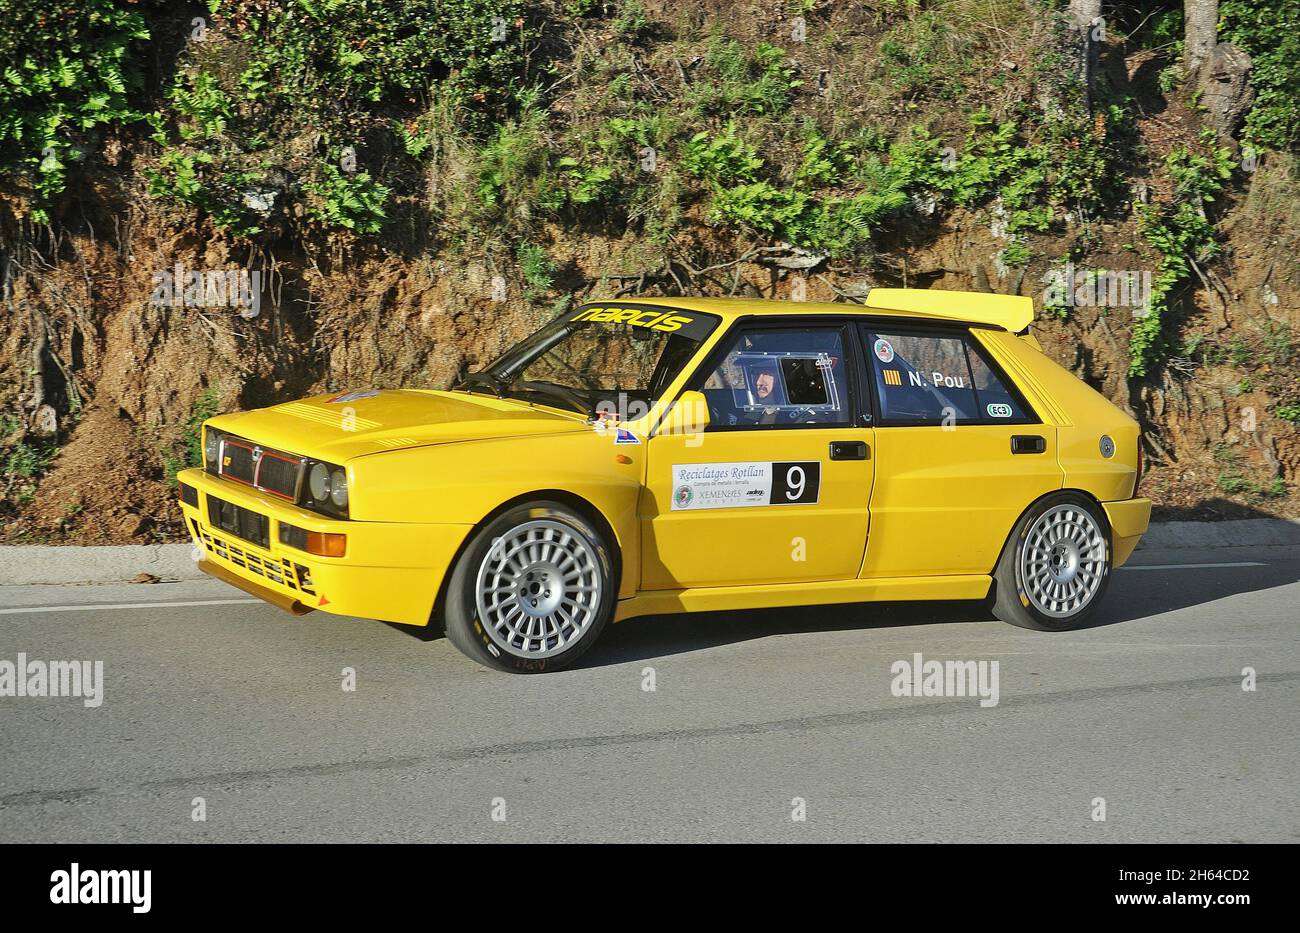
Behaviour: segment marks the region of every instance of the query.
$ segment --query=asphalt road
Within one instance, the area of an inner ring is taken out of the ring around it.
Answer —
[[[1031,841],[1296,842],[1300,837],[1300,561],[1295,547],[1138,552],[1141,565],[1195,565],[1117,572],[1097,626],[1061,636],[1018,630],[967,604],[874,605],[648,618],[614,625],[580,668],[531,678],[492,673],[463,658],[444,639],[386,624],[315,614],[296,620],[217,583],[0,588],[0,659],[103,661],[103,705],[72,698],[0,696],[0,841]],[[978,697],[895,697],[891,666],[920,652],[925,660],[998,661],[998,704],[983,707]],[[1242,690],[1242,670],[1256,670],[1256,690]],[[356,690],[343,690],[343,668],[355,669]],[[207,820],[195,821],[195,798],[202,798]]]

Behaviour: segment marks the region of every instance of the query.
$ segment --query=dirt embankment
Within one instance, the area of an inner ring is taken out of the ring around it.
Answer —
[[[2,539],[9,542],[120,543],[179,539],[181,533],[168,476],[192,454],[195,425],[211,412],[256,407],[315,392],[378,386],[446,387],[462,370],[476,368],[549,317],[555,302],[641,291],[645,294],[707,293],[789,298],[796,275],[759,262],[733,262],[750,246],[708,224],[699,204],[687,209],[693,268],[644,262],[645,244],[629,232],[545,226],[543,244],[557,272],[548,290],[538,296],[519,269],[465,248],[455,260],[438,253],[387,250],[344,236],[251,245],[217,232],[208,220],[177,216],[143,195],[135,167],[152,159],[146,144],[130,136],[106,142],[106,172],[75,189],[53,227],[36,227],[1,208],[0,274],[7,285],[0,349],[0,401],[6,463]],[[1276,415],[1280,406],[1298,401],[1296,344],[1300,342],[1300,189],[1291,157],[1270,154],[1213,206],[1222,253],[1172,304],[1182,347],[1154,378],[1129,378],[1128,310],[1085,305],[1041,316],[1035,327],[1047,352],[1137,417],[1146,429],[1149,471],[1144,487],[1169,517],[1241,517],[1256,514],[1300,515],[1300,445],[1295,424]],[[866,266],[829,262],[806,277],[806,298],[827,299],[865,284],[1016,292],[1041,297],[1062,257],[1077,255],[1080,269],[1151,269],[1153,261],[1131,216],[1029,237],[1035,259],[1010,270],[997,259],[1007,242],[993,234],[986,212],[953,209],[909,219],[884,231],[876,261]],[[159,284],[192,270],[254,270],[263,277],[256,316],[246,307],[159,299]],[[1135,130],[1158,153],[1199,133],[1198,115],[1178,100],[1144,101]],[[1142,61],[1111,57],[1105,64],[1121,80],[1141,81]],[[34,429],[48,405],[58,426]],[[36,458],[34,470],[14,469],[14,456]],[[1155,190],[1169,181],[1155,172],[1141,181]],[[455,165],[430,168],[430,187]],[[667,57],[662,82],[675,80]]]

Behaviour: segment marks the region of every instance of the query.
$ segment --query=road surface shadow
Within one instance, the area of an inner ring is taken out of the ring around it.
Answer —
[[[1240,549],[1242,554],[1225,554],[1221,551],[1211,562],[1236,563],[1258,562],[1262,566],[1188,567],[1173,569],[1140,569],[1125,567],[1112,574],[1109,591],[1088,628],[1116,624],[1210,603],[1236,595],[1271,589],[1300,581],[1300,549],[1296,554],[1296,559],[1252,558],[1250,549]]]
[[[575,668],[594,667],[644,660],[781,635],[995,620],[985,601],[926,601],[859,603],[806,607],[723,611],[646,616],[609,626],[593,649],[576,664]],[[1288,585],[1300,579],[1300,560],[1281,561],[1272,559],[1259,566],[1197,567],[1180,569],[1120,570],[1112,575],[1108,591],[1096,615],[1083,629],[1107,627],[1210,603],[1236,595]],[[425,628],[386,623],[392,628],[423,641],[433,641],[445,637],[441,624],[436,621]],[[1248,554],[1224,560],[1250,561]]]
[[[933,623],[990,620],[994,618],[981,601],[943,602],[874,602],[805,607],[684,613],[640,617],[610,626],[589,653],[576,663],[575,667],[596,667],[667,656],[768,637],[784,635],[909,626]]]
[[[938,602],[857,603],[826,606],[650,616],[611,626],[577,667],[594,667],[654,658],[777,635],[995,620],[984,601]],[[1166,570],[1119,570],[1114,575],[1098,612],[1083,629],[1107,627],[1213,602],[1235,595],[1283,586],[1300,580],[1300,561],[1272,562],[1256,567],[1247,566]]]

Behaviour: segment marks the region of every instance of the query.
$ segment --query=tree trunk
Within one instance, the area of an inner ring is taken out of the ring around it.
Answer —
[[[1101,18],[1102,0],[1069,0],[1068,16],[1071,29],[1075,36],[1073,43],[1076,54],[1076,70],[1082,84],[1085,104],[1091,111],[1099,44],[1104,40],[1104,25]]]
[[[1185,40],[1184,65],[1187,76],[1195,77],[1209,59],[1217,41],[1218,0],[1185,0],[1184,8],[1185,24]]]
[[[1079,29],[1085,29],[1096,19],[1101,16],[1102,6],[1101,0],[1069,0],[1069,16],[1072,26]]]
[[[1196,86],[1200,93],[1200,101],[1206,112],[1207,120],[1214,129],[1221,142],[1228,144],[1251,106],[1255,93],[1249,81],[1253,63],[1250,56],[1230,43],[1220,42],[1215,45],[1207,59],[1202,63],[1196,76]]]

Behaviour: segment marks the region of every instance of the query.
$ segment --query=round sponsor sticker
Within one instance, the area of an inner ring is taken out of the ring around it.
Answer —
[[[1100,439],[1099,446],[1101,454],[1105,458],[1110,458],[1114,455],[1116,448],[1113,439],[1107,435],[1103,435]]]
[[[889,363],[893,361],[895,355],[892,346],[889,341],[883,338],[878,338],[875,342],[874,347],[874,351],[879,360],[885,363]]]
[[[996,403],[991,403],[986,406],[987,413],[990,417],[999,418],[1008,418],[1012,416],[1013,412],[1011,405]]]
[[[692,488],[688,485],[681,485],[675,492],[675,496],[676,502],[679,507],[687,507],[694,497]]]

